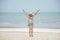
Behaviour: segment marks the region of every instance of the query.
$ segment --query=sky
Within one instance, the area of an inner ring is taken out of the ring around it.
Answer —
[[[34,18],[34,27],[41,28],[60,28],[60,24],[59,26],[60,22],[60,0],[0,0],[0,27],[20,27],[21,29],[21,27],[25,28],[27,21],[28,20],[26,16],[22,10],[24,9],[25,11],[30,12],[34,12],[38,9],[40,9],[40,13],[39,11],[38,13]]]
[[[0,0],[0,11],[3,12],[22,12],[22,9],[29,10],[27,11],[32,11],[32,12],[39,8],[41,12],[60,12],[60,0]]]

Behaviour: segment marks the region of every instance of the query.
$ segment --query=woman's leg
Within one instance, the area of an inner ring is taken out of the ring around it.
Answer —
[[[33,28],[29,28],[29,36],[32,37],[33,37]]]

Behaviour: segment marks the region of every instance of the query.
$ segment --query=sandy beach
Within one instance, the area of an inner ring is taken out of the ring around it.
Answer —
[[[34,36],[33,37],[29,37],[29,34],[28,31],[26,31],[26,28],[24,32],[23,30],[18,31],[20,29],[16,30],[14,29],[13,31],[12,29],[6,30],[5,31],[2,29],[2,30],[0,29],[0,40],[60,40],[60,32],[47,32],[47,31],[43,32],[41,31],[39,32],[39,31],[36,31],[36,32],[34,31],[34,34],[33,34]],[[10,32],[9,30],[11,30]],[[57,31],[55,30],[55,31]],[[36,29],[37,30],[37,29]],[[42,29],[41,29],[42,30]],[[25,32],[26,31],[26,32]]]

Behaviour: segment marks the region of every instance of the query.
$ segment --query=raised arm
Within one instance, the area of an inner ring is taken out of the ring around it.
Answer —
[[[23,9],[22,11],[24,12],[27,17],[27,12]]]
[[[37,11],[32,14],[36,15],[40,10],[39,8]]]

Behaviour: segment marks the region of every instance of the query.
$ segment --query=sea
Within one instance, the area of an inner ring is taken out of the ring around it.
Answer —
[[[28,22],[28,17],[24,14],[26,13],[16,12],[0,12],[0,28],[28,28],[27,24]],[[58,28],[56,29],[60,28],[60,12],[41,12],[37,13],[34,17],[33,22],[34,23],[33,26],[35,28]]]

